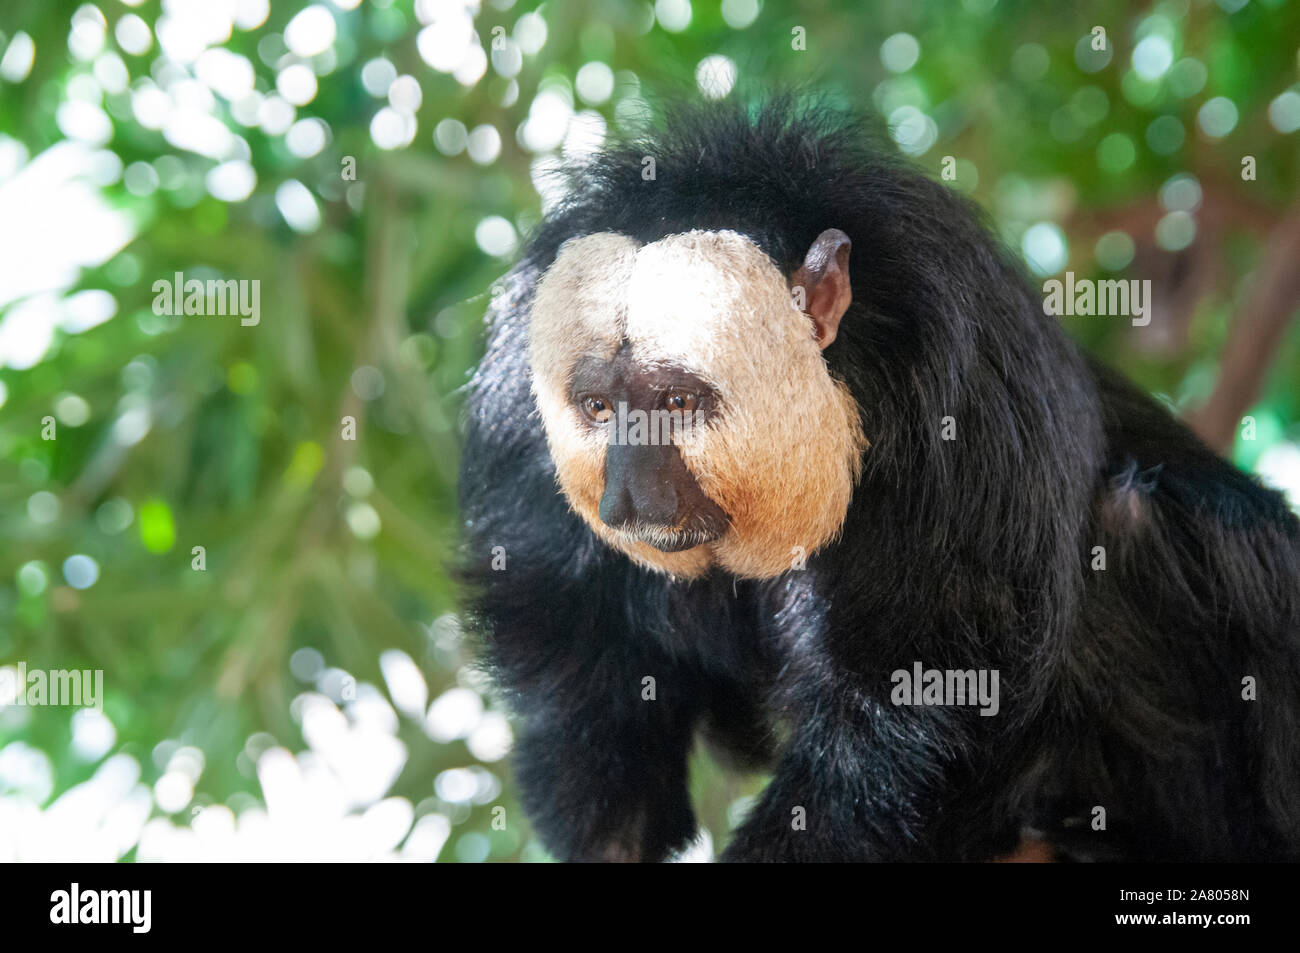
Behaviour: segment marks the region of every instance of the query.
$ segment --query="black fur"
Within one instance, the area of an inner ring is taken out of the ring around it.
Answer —
[[[612,147],[573,177],[571,198],[543,224],[490,311],[487,353],[471,384],[461,486],[472,618],[497,681],[520,720],[516,768],[524,805],[546,846],[561,859],[660,859],[693,836],[685,759],[701,728],[751,765],[773,759],[773,779],[724,856],[732,860],[982,860],[1013,850],[1024,830],[1038,832],[1068,858],[1295,860],[1300,854],[1300,528],[1280,497],[1218,458],[1154,401],[1086,358],[1042,310],[1042,299],[967,202],[903,164],[879,135],[832,111],[777,101],[755,111],[724,105],[679,111],[655,138]],[[870,446],[840,541],[811,556],[806,569],[758,583],[715,573],[687,584],[640,569],[599,542],[562,499],[529,388],[525,335],[533,286],[567,237],[617,231],[647,242],[688,229],[730,228],[749,236],[789,275],[819,232],[834,226],[850,235],[853,303],[824,359],[855,395]],[[1001,713],[981,718],[974,707],[899,707],[891,703],[890,673],[919,661],[927,668],[1000,670]],[[1258,701],[1242,700],[1242,677],[1257,679]],[[657,701],[642,701],[642,677],[656,678]],[[1093,546],[1106,547],[1107,570],[1091,569]],[[944,416],[955,418],[957,440],[940,439]],[[505,571],[489,568],[495,546],[505,547]],[[807,830],[792,829],[793,808],[806,809]],[[642,179],[643,156],[655,157],[656,179]],[[1092,829],[1094,807],[1106,808],[1106,830]]]

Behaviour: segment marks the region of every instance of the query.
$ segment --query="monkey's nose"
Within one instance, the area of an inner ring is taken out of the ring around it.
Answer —
[[[671,445],[613,445],[607,451],[605,469],[605,486],[598,511],[602,522],[611,527],[647,526],[672,527],[678,522],[679,496],[674,486],[672,467],[674,462],[683,469],[677,449]]]
[[[632,523],[636,521],[636,509],[629,488],[622,487],[620,492],[611,493],[607,491],[602,496],[599,507],[599,515],[602,521],[608,526],[615,527]]]
[[[617,487],[603,494],[599,508],[599,516],[606,525],[613,527],[640,525],[673,526],[676,521],[678,505],[676,494],[670,486],[661,485],[645,492],[635,492],[635,488],[630,486]]]

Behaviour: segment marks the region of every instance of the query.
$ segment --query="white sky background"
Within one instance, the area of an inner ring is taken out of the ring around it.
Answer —
[[[89,299],[78,296],[65,302],[64,294],[78,279],[83,268],[99,266],[110,259],[134,237],[136,227],[129,216],[108,206],[93,180],[93,155],[98,151],[83,143],[68,140],[52,146],[12,174],[7,166],[20,148],[13,140],[0,140],[0,222],[7,223],[0,233],[0,310],[21,299],[18,305],[9,309],[0,325],[0,365],[20,369],[32,367],[45,356],[57,327],[75,334],[111,317],[114,311],[105,307],[104,293]],[[87,310],[86,303],[97,302],[97,307]]]

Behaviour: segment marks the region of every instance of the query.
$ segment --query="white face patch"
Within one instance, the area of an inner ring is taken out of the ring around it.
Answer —
[[[747,238],[730,231],[692,231],[640,246],[628,237],[606,232],[566,242],[537,287],[529,332],[533,388],[563,492],[572,506],[606,542],[648,567],[689,579],[717,566],[743,577],[767,578],[789,570],[836,535],[842,524],[866,448],[857,411],[846,387],[830,378],[809,318],[794,305],[786,280],[767,256]],[[719,539],[679,553],[664,553],[606,526],[599,518],[606,441],[585,423],[569,389],[576,365],[585,358],[611,359],[624,344],[642,367],[664,364],[685,368],[714,387],[719,406],[693,440],[679,445],[683,460],[705,493],[728,513],[732,527]]]

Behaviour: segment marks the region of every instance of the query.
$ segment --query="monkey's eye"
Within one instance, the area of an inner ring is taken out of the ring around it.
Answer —
[[[595,422],[602,423],[608,421],[613,413],[612,405],[605,397],[590,395],[581,399],[581,405],[586,416]]]
[[[698,395],[685,391],[670,391],[665,398],[665,406],[668,411],[692,412],[699,407],[699,399]]]

